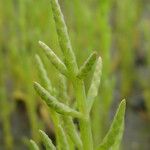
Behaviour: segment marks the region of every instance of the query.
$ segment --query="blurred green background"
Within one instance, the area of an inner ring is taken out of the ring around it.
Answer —
[[[150,59],[150,0],[59,0],[67,25],[73,48],[77,57],[78,64],[81,65],[83,62],[93,50],[96,50],[103,60],[103,73],[101,86],[99,91],[99,95],[96,100],[91,114],[92,118],[94,141],[96,144],[101,139],[108,129],[118,102],[125,97],[127,101],[126,126],[122,146],[123,150],[150,150]],[[59,85],[57,74],[58,73],[43,54],[38,44],[39,39],[48,44],[61,58],[62,55],[59,47],[54,23],[49,0],[0,0],[0,90],[0,150],[22,150],[27,149],[26,145],[28,137],[40,142],[37,131],[39,128],[44,130],[48,133],[50,137],[54,139],[53,127],[48,112],[34,92],[33,87],[33,81],[38,80],[34,57],[36,53],[40,54],[49,73],[53,85]],[[90,82],[88,78],[85,80],[87,89]],[[72,98],[72,89],[69,87],[69,93]]]

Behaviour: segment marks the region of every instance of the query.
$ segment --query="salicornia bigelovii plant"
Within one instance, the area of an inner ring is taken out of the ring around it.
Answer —
[[[42,61],[38,55],[36,55],[36,59],[39,72],[39,75],[41,80],[41,84],[35,82],[34,87],[39,96],[45,101],[49,108],[52,118],[53,123],[55,127],[56,139],[56,147],[48,137],[43,131],[39,131],[44,145],[47,150],[56,150],[54,149],[63,150],[75,149],[84,150],[93,150],[95,146],[97,150],[115,150],[119,149],[120,142],[122,137],[124,126],[125,100],[122,101],[118,109],[112,124],[107,134],[104,138],[100,145],[93,146],[93,139],[91,129],[91,125],[90,114],[92,106],[96,96],[97,96],[99,87],[102,67],[102,61],[101,56],[97,58],[97,54],[94,52],[90,55],[80,68],[78,68],[76,58],[72,49],[66,25],[57,0],[50,0],[54,19],[60,47],[63,53],[64,61],[61,60],[47,45],[40,41],[39,44],[43,48],[45,53],[51,62],[60,73],[62,75],[57,75],[60,80],[59,90],[55,87],[53,87],[48,77],[46,70]],[[76,102],[73,109],[68,103],[69,97],[67,94],[67,89],[66,78],[72,83],[74,91],[75,97]],[[85,89],[84,80],[93,67],[95,67],[95,69],[88,92],[86,93]],[[39,149],[36,143],[32,139],[30,143],[31,149]],[[77,130],[76,125],[73,121],[74,118],[78,119],[79,123],[79,131]]]

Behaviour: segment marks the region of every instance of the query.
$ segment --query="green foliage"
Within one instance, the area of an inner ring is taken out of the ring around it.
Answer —
[[[97,56],[96,52],[93,52],[84,63],[81,67],[77,75],[78,78],[83,79],[87,76],[88,72],[90,72],[96,60],[96,56]]]
[[[69,145],[68,144],[67,137],[63,129],[60,125],[58,125],[58,129],[60,133],[58,138],[60,142],[60,145],[57,146],[58,150],[69,150]]]
[[[39,148],[37,144],[32,140],[30,140],[30,147],[29,145],[30,150],[39,150]]]
[[[80,113],[76,111],[64,104],[59,102],[58,101],[55,97],[51,96],[48,91],[41,86],[41,85],[36,82],[34,83],[34,87],[36,91],[46,103],[48,106],[57,112],[64,115],[68,115],[79,118],[83,118],[81,113]]]
[[[71,139],[75,144],[78,148],[82,147],[82,143],[74,125],[73,121],[71,117],[65,116],[60,117],[58,114],[51,110],[50,112],[52,116],[53,122],[56,128],[57,129],[55,129],[58,147],[62,147],[63,143],[67,143],[67,141],[66,137],[62,139],[61,136],[64,135],[64,130],[65,130]],[[47,75],[47,73],[42,62],[42,61],[38,55],[36,55],[36,59],[38,71],[39,76],[44,86],[52,95],[56,96],[54,92],[53,93],[53,88],[49,79]],[[60,84],[59,89],[59,100],[65,103],[67,103],[67,99],[66,86],[64,77],[61,74],[60,76],[60,82],[63,84]],[[67,127],[66,124],[63,131],[62,127],[58,124],[62,124],[61,122],[62,119],[65,125],[67,121]]]
[[[47,150],[56,150],[56,148],[53,144],[49,137],[48,138],[48,134],[47,136],[46,133],[41,130],[39,130],[39,131],[42,141],[43,142],[46,149]]]
[[[57,32],[59,43],[59,44],[64,55],[64,61],[66,65],[68,70],[73,74],[75,74],[77,71],[77,65],[73,51],[71,45],[67,29],[64,19],[63,14],[61,12],[60,7],[58,3],[58,0],[50,0],[53,14],[54,19]]]
[[[39,42],[40,46],[45,50],[45,52],[52,63],[62,74],[67,75],[67,71],[66,67],[63,63],[55,54],[47,45],[42,42]]]
[[[0,8],[2,13],[0,15],[0,29],[1,33],[0,40],[0,81],[0,107],[1,111],[0,118],[2,122],[3,140],[2,140],[8,149],[15,149],[20,143],[22,134],[17,134],[20,138],[12,137],[11,132],[13,126],[11,126],[10,115],[16,114],[16,108],[12,111],[12,106],[18,102],[17,100],[21,100],[26,107],[25,116],[27,115],[30,129],[28,131],[32,139],[39,144],[41,139],[37,131],[40,127],[43,131],[45,126],[45,116],[41,116],[41,107],[45,106],[44,100],[50,106],[44,107],[49,122],[52,121],[54,128],[57,148],[61,149],[63,143],[66,143],[66,148],[71,150],[78,149],[95,149],[102,139],[107,128],[108,116],[112,100],[114,87],[120,86],[122,96],[129,95],[132,89],[134,77],[137,76],[136,67],[134,67],[135,55],[142,47],[142,57],[146,50],[148,66],[150,66],[149,35],[149,22],[143,22],[144,36],[144,40],[139,43],[139,37],[143,40],[143,36],[139,35],[139,27],[141,20],[139,20],[138,8],[145,8],[144,4],[139,7],[140,0],[125,0],[121,1],[117,0],[71,0],[59,1],[62,7],[62,10],[65,15],[66,24],[57,0],[43,1],[37,0],[35,4],[35,0],[25,1],[27,0],[17,1],[8,0],[6,1],[0,1]],[[42,102],[33,93],[32,81],[37,79],[33,78],[37,69],[39,78],[39,84],[36,85],[36,91],[45,95]],[[147,108],[150,108],[149,98],[150,98],[148,81],[144,78],[146,81],[146,85],[141,80],[144,95],[146,99]],[[112,78],[112,71],[116,71],[117,75],[122,75],[121,81],[115,86]],[[33,55],[36,54],[36,64],[36,68],[33,63]],[[46,43],[39,42],[40,48],[37,47],[37,41],[40,39]],[[52,64],[49,64],[43,52],[44,52]],[[69,27],[70,34],[68,34],[66,23]],[[117,54],[117,60],[113,58]],[[50,2],[52,9],[49,9]],[[78,123],[74,122],[75,117]],[[39,51],[41,47],[44,51]],[[96,52],[92,52],[93,48]],[[51,114],[49,119],[48,114]],[[140,17],[144,15],[140,14]]]
[[[75,143],[76,147],[79,147],[77,148],[82,149],[82,142],[80,137],[78,133],[75,125],[74,124],[73,119],[69,116],[64,116],[62,117],[63,125],[64,129],[69,136],[73,143]],[[59,83],[59,96],[60,100],[66,104],[70,103],[68,101],[68,98],[69,100],[67,93],[66,81],[64,76],[60,75],[59,78],[60,76]]]
[[[126,105],[126,101],[124,99],[120,104],[117,111],[113,121],[109,130],[107,134],[104,138],[102,142],[98,148],[96,149],[99,150],[119,150],[119,148],[121,141],[124,129],[124,118]]]
[[[60,82],[60,91],[57,92],[59,96],[55,94],[48,90],[48,84],[47,88],[41,86],[39,83],[35,82],[34,85],[35,90],[38,94],[46,103],[50,109],[53,117],[54,117],[54,124],[56,128],[57,138],[60,143],[56,147],[60,150],[68,150],[70,146],[70,142],[67,139],[67,135],[71,138],[75,145],[74,146],[81,150],[94,150],[93,143],[93,139],[91,129],[91,121],[90,114],[93,103],[96,96],[97,96],[100,83],[100,79],[102,72],[102,61],[100,57],[99,57],[96,62],[96,53],[92,53],[90,56],[80,69],[78,70],[76,59],[73,51],[71,45],[67,31],[67,28],[57,0],[51,0],[51,4],[58,37],[59,44],[64,56],[64,63],[57,57],[51,49],[44,44],[45,43],[40,42],[41,47],[45,50],[46,54],[50,60],[53,65],[57,68],[60,73],[66,76],[68,80],[70,80],[73,86],[76,99],[77,103],[77,109],[69,107],[66,85],[64,77],[63,78],[61,74],[59,77],[62,82]],[[121,138],[123,133],[124,125],[125,101],[122,101],[119,107],[113,122],[109,131],[99,148],[106,147],[106,149],[110,149],[113,147],[117,149],[121,141]],[[91,71],[95,61],[96,63],[95,69],[90,87],[88,92],[86,95],[85,86],[83,79],[87,74],[87,73]],[[39,67],[39,73],[44,77],[40,78],[43,79],[45,84],[48,79],[46,71],[39,57],[36,57]],[[72,120],[72,119],[77,118],[79,121],[80,132],[81,136],[81,140],[77,133],[77,130]],[[42,131],[42,136],[46,143],[50,145],[54,148],[52,145],[52,143],[45,134],[44,135]],[[64,120],[62,125],[62,123],[60,119]],[[60,115],[56,114],[59,113]]]
[[[98,93],[100,83],[100,79],[102,74],[102,61],[100,57],[99,58],[97,61],[95,69],[92,80],[89,90],[87,95],[88,109],[90,113],[91,109],[91,108]]]

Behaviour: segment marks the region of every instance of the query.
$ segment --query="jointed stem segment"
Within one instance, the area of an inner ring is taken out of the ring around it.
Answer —
[[[55,23],[58,37],[60,46],[62,51],[64,55],[65,61],[66,66],[68,70],[69,76],[72,81],[75,92],[77,102],[79,111],[85,116],[86,120],[80,120],[80,124],[81,136],[83,144],[83,148],[87,150],[92,150],[93,148],[92,139],[92,135],[91,131],[89,115],[87,109],[85,89],[83,81],[78,79],[77,78],[76,76],[78,72],[78,68],[75,56],[73,51],[72,48],[66,26],[63,15],[61,12],[60,7],[58,3],[58,0],[51,0],[51,4],[54,18]]]

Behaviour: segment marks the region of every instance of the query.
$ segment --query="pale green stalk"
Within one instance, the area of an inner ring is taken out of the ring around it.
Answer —
[[[57,150],[69,150],[69,144],[68,146],[67,136],[66,136],[64,131],[62,127],[60,126],[62,125],[57,124],[59,132],[59,137],[58,138],[61,143],[60,142],[60,146],[59,144],[57,148],[59,149]]]
[[[76,94],[77,104],[78,102],[78,107],[81,113],[85,116],[86,120],[80,120],[80,127],[81,137],[83,144],[83,148],[86,150],[92,150],[93,148],[93,142],[91,130],[91,124],[88,112],[87,107],[86,97],[84,84],[82,80],[77,79],[73,81],[74,89]]]
[[[76,147],[81,150],[83,149],[82,144],[82,142],[77,132],[77,130],[75,126],[71,117],[67,116],[63,116],[62,118],[63,122],[63,125],[67,134],[68,134],[72,141],[75,145],[75,147]],[[65,77],[64,78],[61,74],[60,76],[59,83],[59,96],[60,100],[66,104],[70,103],[68,102],[68,98],[69,100],[67,93],[67,87]]]
[[[72,50],[72,48],[69,37],[66,25],[64,19],[63,14],[61,12],[60,7],[58,3],[58,0],[50,0],[53,14],[54,19],[57,32],[59,43],[60,46],[64,56],[64,61],[68,70],[69,70],[69,73],[72,77],[72,75],[77,73],[78,69],[76,61],[74,54]]]
[[[89,116],[87,108],[86,100],[85,89],[83,81],[75,77],[78,71],[78,68],[74,54],[72,50],[72,49],[69,37],[67,30],[66,24],[65,24],[63,16],[61,12],[60,7],[58,3],[58,0],[51,0],[51,4],[53,12],[54,19],[58,36],[59,43],[65,59],[64,61],[68,70],[69,76],[71,78],[75,91],[76,99],[78,104],[78,108],[81,113],[85,116],[86,120],[80,120],[80,125],[81,137],[83,144],[83,148],[87,150],[91,150],[93,149],[92,138],[91,128]]]
[[[55,111],[50,111],[52,118],[55,128],[56,136],[57,144],[56,142],[58,150],[62,150],[63,147],[63,150],[69,150],[69,146],[68,143],[69,145],[67,138],[67,136],[66,136],[64,131],[62,127],[61,126],[60,119]]]

